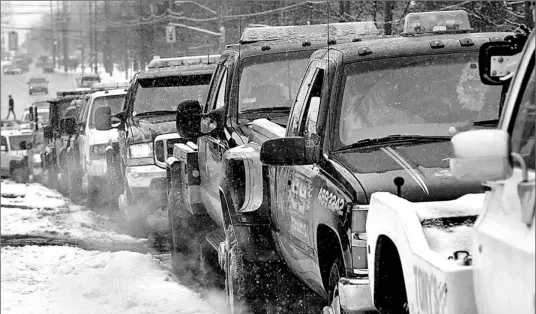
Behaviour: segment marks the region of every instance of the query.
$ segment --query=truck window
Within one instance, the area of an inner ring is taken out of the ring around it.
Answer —
[[[309,66],[302,81],[302,84],[299,88],[295,101],[297,105],[293,106],[293,110],[289,119],[288,127],[290,134],[298,134],[298,129],[300,125],[301,117],[305,106],[302,105],[305,101],[311,87],[310,81],[311,82],[316,71],[317,66],[318,62],[314,60]]]
[[[0,140],[1,150],[3,151],[7,151],[7,140],[5,136],[0,136]]]
[[[214,107],[214,103],[216,96],[216,91],[218,90],[221,79],[223,72],[226,72],[226,68],[224,65],[220,64],[221,65],[218,65],[213,75],[212,80],[210,84],[210,89],[208,90],[208,94],[207,99],[205,104],[201,103],[199,104],[203,105],[203,112],[209,112]]]
[[[312,134],[317,134],[317,130],[316,130],[322,90],[324,78],[324,69],[318,69],[315,74],[313,85],[307,98],[306,107],[303,116],[302,120],[302,124],[299,134],[304,136],[306,139],[310,139]]]
[[[246,110],[275,107],[291,107],[296,95],[311,53],[310,51],[280,53],[247,58],[244,60],[240,75],[239,98],[239,112]]]
[[[138,85],[135,92],[134,104],[134,111],[139,114],[140,113],[165,110],[175,110],[178,104],[185,100],[190,100],[194,99],[199,101],[199,103],[204,103],[209,83],[212,75],[210,74],[201,74],[197,75],[181,76],[145,79],[138,79]]]
[[[535,98],[536,93],[535,84],[535,80],[534,59],[532,65],[532,73],[521,90],[522,94],[521,100],[518,104],[518,108],[514,118],[511,133],[511,143],[512,151],[520,154],[524,159],[528,168],[534,170],[536,161],[535,148],[536,135],[535,137],[536,107]]]
[[[90,121],[90,127],[94,127],[95,122],[94,120],[94,116],[97,109],[103,107],[108,106],[111,110],[111,114],[114,115],[121,111],[124,100],[124,95],[115,95],[117,96],[99,97],[94,99],[91,110]]]
[[[356,62],[345,65],[343,76],[343,92],[337,107],[339,143],[335,143],[336,148],[369,138],[379,138],[392,134],[434,136],[451,136],[451,129],[472,129],[476,121],[499,119],[500,86],[486,86],[479,80],[478,59],[478,52],[444,55],[430,55],[395,58],[363,62]]]
[[[9,139],[11,150],[15,150],[16,151],[21,150],[20,145],[24,140],[26,143],[30,143],[32,140],[32,136],[31,134],[29,135],[20,135],[10,136]]]
[[[227,70],[228,69],[224,68],[222,75],[221,81],[220,81],[218,89],[216,93],[216,101],[212,109],[212,110],[217,109],[224,107],[225,103],[225,94],[227,83]]]

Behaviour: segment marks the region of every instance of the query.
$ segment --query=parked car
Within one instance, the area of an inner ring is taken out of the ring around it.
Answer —
[[[36,93],[43,93],[48,94],[48,85],[49,81],[46,78],[42,77],[31,77],[29,81],[28,80],[29,90],[29,94],[32,95]]]
[[[29,178],[29,175],[27,163],[27,151],[30,147],[31,149],[32,135],[31,131],[27,132],[24,132],[12,130],[13,131],[3,131],[0,136],[1,154],[0,159],[2,176],[7,176],[12,178],[18,182],[27,182]]]
[[[53,73],[55,71],[54,67],[52,63],[51,63],[48,62],[43,65],[43,73]]]
[[[10,66],[5,66],[3,67],[3,71],[4,75],[19,75],[23,73],[23,71],[20,67],[13,65],[8,65]]]

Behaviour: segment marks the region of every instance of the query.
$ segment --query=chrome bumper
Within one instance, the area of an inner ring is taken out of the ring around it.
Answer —
[[[368,278],[355,279],[341,278],[338,283],[338,286],[341,306],[347,314],[368,313],[373,313],[377,312],[374,306],[373,302]]]
[[[136,188],[146,188],[148,189],[151,185],[151,181],[155,179],[166,179],[166,170],[159,167],[155,165],[145,165],[143,166],[132,166],[126,167],[126,177],[129,187]]]

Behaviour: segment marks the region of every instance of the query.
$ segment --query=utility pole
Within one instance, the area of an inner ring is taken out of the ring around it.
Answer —
[[[52,40],[53,60],[53,68],[57,67],[56,66],[56,45],[57,45],[55,29],[55,18],[54,14],[53,1],[51,0],[50,3],[51,24],[52,36]]]
[[[63,60],[64,72],[68,71],[69,60],[68,51],[68,44],[66,36],[67,34],[68,21],[67,8],[69,4],[68,1],[63,1],[62,4],[63,8],[62,27],[62,32],[63,54]]]
[[[110,43],[111,38],[108,27],[107,26],[104,30],[105,40],[105,47],[104,51],[103,56],[105,67],[107,72],[111,75],[113,74],[113,63],[111,49],[111,41]],[[104,15],[108,20],[108,3],[106,0],[104,3]]]
[[[94,60],[93,59],[93,17],[91,13],[92,11],[92,6],[93,2],[89,0],[88,5],[88,9],[89,29],[89,67],[92,69]]]
[[[95,0],[94,3],[94,12],[93,10],[94,18],[93,17],[94,24],[94,28],[93,26],[94,34],[94,61],[95,59],[94,68],[94,73],[98,73],[98,54],[97,43],[98,39],[97,32],[97,6],[98,4]]]
[[[170,51],[169,55],[170,57],[174,57],[174,43],[170,43]],[[174,0],[168,0],[169,6],[169,10],[173,11]],[[169,16],[169,23],[171,23],[172,22],[170,13]]]
[[[219,39],[218,51],[222,52],[225,48],[225,35],[226,30],[224,25],[222,15],[223,17],[222,10],[223,10],[221,1],[218,1],[218,29],[221,34],[221,36]]]

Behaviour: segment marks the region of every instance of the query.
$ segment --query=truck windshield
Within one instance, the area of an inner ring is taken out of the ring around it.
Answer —
[[[239,91],[239,111],[249,111],[262,108],[287,107],[291,107],[294,100],[310,57],[313,51],[298,51],[294,52],[281,53],[245,58],[241,72]]]
[[[339,141],[335,146],[337,148],[351,144],[361,140],[379,138],[395,134],[404,135],[451,136],[456,132],[470,128],[484,121],[499,119],[500,86],[488,86],[482,84],[479,77],[478,60],[478,52],[443,55],[432,55],[386,59],[382,60],[349,63],[345,66],[343,75],[343,92],[338,105],[337,113],[339,122],[336,131]]]
[[[125,97],[125,95],[116,95],[112,96],[99,97],[94,100],[92,105],[90,119],[90,127],[94,127],[95,122],[94,119],[95,113],[97,109],[106,106],[110,107],[112,116],[119,113],[122,109]]]
[[[20,145],[20,143],[24,141],[27,143],[33,142],[32,141],[32,135],[30,134],[28,135],[22,135],[10,136],[9,139],[11,150],[18,151],[16,150],[21,150]]]
[[[139,79],[139,84],[137,87],[134,102],[134,110],[136,114],[155,111],[161,111],[176,110],[178,104],[185,100],[198,100],[200,104],[204,104],[210,81],[212,74],[203,74],[199,75],[145,79]]]

